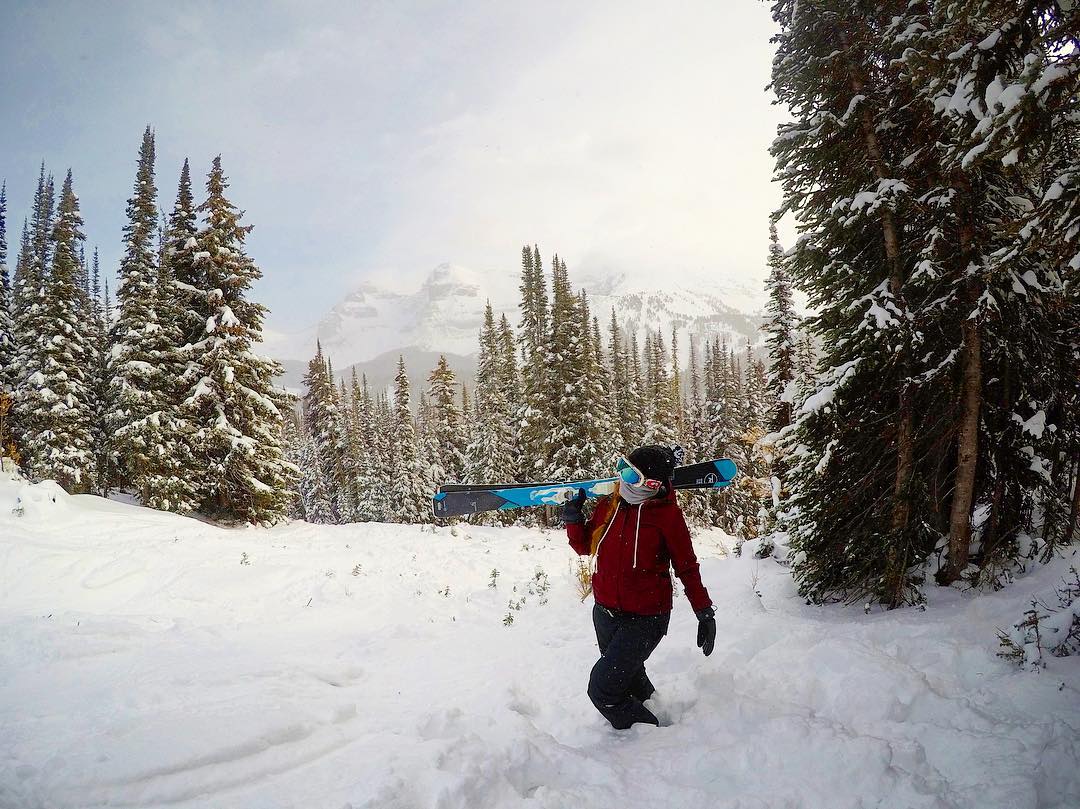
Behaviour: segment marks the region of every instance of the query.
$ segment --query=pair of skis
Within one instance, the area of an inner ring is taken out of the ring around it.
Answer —
[[[444,484],[432,499],[433,515],[438,518],[449,518],[496,510],[507,510],[532,506],[559,506],[583,489],[588,497],[600,497],[613,493],[616,477],[562,483],[512,484]],[[717,459],[675,467],[672,484],[676,490],[697,489],[718,489],[729,485],[737,473],[736,463],[728,459]]]

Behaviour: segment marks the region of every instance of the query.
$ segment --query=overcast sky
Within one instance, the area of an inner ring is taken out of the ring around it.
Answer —
[[[516,272],[521,243],[538,242],[544,255],[557,250],[575,274],[615,267],[646,278],[708,273],[754,282],[764,277],[769,212],[779,202],[767,149],[781,114],[767,90],[773,26],[760,0],[702,0],[698,2],[234,2],[0,2],[0,174],[9,184],[9,240],[15,247],[42,159],[58,178],[71,166],[92,243],[100,246],[104,267],[115,269],[141,131],[148,122],[156,131],[161,205],[171,209],[181,162],[189,156],[200,186],[213,156],[221,153],[234,200],[255,227],[249,250],[266,275],[256,295],[273,309],[272,326],[287,330],[311,323],[363,279],[409,284],[445,260],[481,270]]]

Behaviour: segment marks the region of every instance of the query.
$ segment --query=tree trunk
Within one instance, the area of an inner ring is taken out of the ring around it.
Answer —
[[[909,487],[914,467],[913,412],[912,394],[908,382],[910,375],[910,359],[905,351],[901,364],[903,378],[899,393],[899,407],[896,440],[897,459],[891,519],[891,530],[898,532],[906,528],[910,516],[911,506]],[[906,309],[903,297],[904,276],[901,260],[899,226],[893,211],[887,208],[882,208],[881,219],[884,247],[889,269],[889,290],[901,312]],[[865,101],[860,104],[860,122],[867,153],[876,177],[880,180],[889,178],[870,108]],[[856,95],[863,94],[864,84],[858,65],[849,58],[848,69],[852,90]],[[848,49],[848,39],[841,34],[841,40]]]
[[[957,465],[951,509],[948,563],[942,582],[947,584],[959,579],[967,565],[971,531],[971,520],[978,455],[978,440],[981,397],[981,338],[976,320],[966,310],[962,327],[963,334],[961,400],[961,413],[957,449]],[[977,289],[973,281],[965,281],[965,303],[971,306],[978,301]]]
[[[1080,453],[1074,460],[1073,488],[1073,492],[1070,521],[1066,533],[1063,545],[1069,545],[1072,541],[1078,525],[1078,519],[1080,519]]]

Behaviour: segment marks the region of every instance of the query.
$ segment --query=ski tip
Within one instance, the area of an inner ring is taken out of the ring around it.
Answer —
[[[735,462],[728,459],[722,459],[715,462],[717,473],[724,482],[729,482],[737,475],[738,471]]]

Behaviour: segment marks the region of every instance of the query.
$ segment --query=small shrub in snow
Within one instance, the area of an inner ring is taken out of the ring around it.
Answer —
[[[550,584],[548,575],[542,568],[538,566],[534,575],[528,586],[528,590],[529,594],[538,596],[540,605],[547,605],[547,594],[550,588]]]
[[[362,565],[359,563],[354,566],[351,573],[354,577],[361,575],[362,569]]]
[[[499,574],[498,570],[493,568],[490,575],[488,586],[491,589],[497,589],[497,581]]]
[[[503,626],[511,626],[514,622],[514,617],[512,612],[509,609],[502,621]]]
[[[1016,624],[1011,632],[999,631],[1000,657],[1016,662],[1019,666],[1035,670],[1046,667],[1046,655],[1054,657],[1065,657],[1080,654],[1080,574],[1075,567],[1070,567],[1070,576],[1063,579],[1062,585],[1054,590],[1059,606],[1053,607],[1037,599],[1031,600],[1031,608],[1025,612],[1023,620]]]
[[[592,574],[586,560],[582,559],[578,559],[576,565],[575,578],[577,586],[577,591],[581,601],[584,602],[592,591],[592,586],[591,582]]]
[[[247,552],[242,552],[240,562],[241,565],[250,565],[250,558]]]

